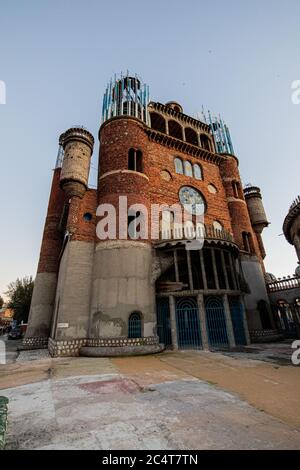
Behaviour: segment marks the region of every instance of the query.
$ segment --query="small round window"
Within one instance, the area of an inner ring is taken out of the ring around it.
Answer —
[[[90,222],[92,219],[92,214],[88,212],[84,214],[83,219],[88,222]]]
[[[209,184],[208,187],[208,191],[213,194],[216,194],[218,191],[216,187],[212,184]]]

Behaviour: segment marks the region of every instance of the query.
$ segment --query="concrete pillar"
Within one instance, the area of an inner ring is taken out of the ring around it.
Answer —
[[[199,251],[200,257],[200,261],[202,274],[204,287],[204,290],[207,290],[207,281],[205,267],[204,261],[203,250],[201,250]]]
[[[215,251],[216,250],[212,249],[212,259],[213,269],[215,281],[216,288],[218,291],[219,287],[219,284],[217,268],[216,264]]]
[[[176,248],[173,253],[174,257],[175,274],[176,283],[177,282],[179,282],[180,278],[179,280],[179,275],[178,260],[178,256]]]
[[[178,350],[177,328],[176,317],[176,312],[175,297],[172,295],[169,296],[170,316],[171,329],[172,345],[174,350]]]
[[[199,313],[200,326],[201,330],[201,334],[203,350],[209,350],[209,343],[207,330],[205,309],[204,298],[203,294],[198,294],[197,297],[197,301]]]
[[[249,332],[247,319],[245,307],[243,297],[241,296],[239,296],[239,301],[242,307],[243,323],[245,334],[247,346],[251,344],[250,336]]]
[[[234,285],[234,288],[236,289],[240,288],[238,286],[238,283],[236,277],[236,270],[233,261],[232,255],[233,254],[229,253],[229,258],[231,273]]]
[[[190,290],[193,291],[194,289],[193,282],[192,269],[191,264],[190,251],[188,250],[186,250],[187,262],[188,270],[189,282],[190,286]]]
[[[224,273],[226,289],[229,290],[229,284],[227,271],[225,261],[224,252],[225,251],[221,250],[221,256],[222,268]]]
[[[230,348],[234,348],[236,346],[235,341],[233,328],[229,303],[227,294],[223,294],[222,297],[225,315],[226,324],[228,337],[229,342],[229,346]]]

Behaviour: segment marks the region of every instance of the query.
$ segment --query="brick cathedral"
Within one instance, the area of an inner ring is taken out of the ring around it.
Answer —
[[[239,172],[239,162],[234,152],[229,130],[220,118],[214,118],[209,113],[200,120],[185,114],[181,105],[176,102],[161,103],[150,100],[148,87],[137,77],[126,75],[110,82],[104,95],[99,139],[100,143],[97,190],[88,185],[91,158],[94,144],[94,137],[83,127],[70,128],[60,136],[58,157],[54,171],[27,331],[23,344],[25,348],[48,347],[52,356],[104,356],[155,353],[165,348],[182,349],[230,349],[250,343],[255,336],[274,329],[274,321],[270,308],[264,277],[264,249],[261,233],[268,224],[259,187],[250,186],[243,189]],[[131,207],[147,207],[150,225],[150,210],[153,205],[189,204],[191,216],[197,203],[204,208],[204,221],[202,229],[204,244],[198,249],[189,250],[186,239],[170,224],[169,236],[153,240],[150,233],[144,238],[123,236],[118,229],[122,221],[129,225],[140,216],[139,210],[121,213],[120,198],[125,196]],[[105,204],[113,205],[116,215],[116,235],[114,239],[97,236],[97,225],[102,219],[97,210]]]

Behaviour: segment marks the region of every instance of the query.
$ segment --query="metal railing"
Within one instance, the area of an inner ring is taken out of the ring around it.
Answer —
[[[275,292],[293,289],[298,288],[300,288],[300,278],[298,277],[294,277],[292,278],[288,278],[280,280],[275,281],[268,284],[267,283],[267,288],[269,292]]]
[[[184,229],[183,225],[178,224],[167,228],[160,231],[160,236],[159,241],[170,240],[183,240],[196,238],[201,239],[210,239],[228,241],[234,243],[233,235],[228,231],[224,230],[219,230],[210,225],[199,225],[195,228],[188,227]]]
[[[245,196],[250,196],[248,195],[256,194],[260,195],[260,188],[255,186],[246,186],[243,190]]]

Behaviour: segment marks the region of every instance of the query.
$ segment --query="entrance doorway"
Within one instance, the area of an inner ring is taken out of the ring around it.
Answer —
[[[202,349],[201,333],[198,307],[196,299],[192,297],[183,297],[177,299],[176,304],[176,317],[177,329],[178,345],[180,349]]]
[[[205,303],[206,319],[209,344],[211,347],[220,348],[228,348],[229,344],[226,324],[224,306],[221,298],[216,296],[210,296],[206,298]]]

